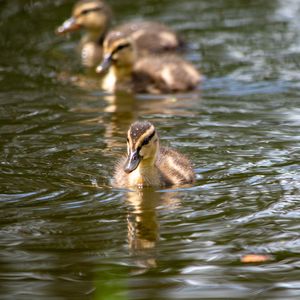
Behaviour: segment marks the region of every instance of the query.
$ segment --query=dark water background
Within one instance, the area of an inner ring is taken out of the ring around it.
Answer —
[[[300,299],[300,196],[300,107],[299,103],[300,25],[300,0],[214,0],[173,0],[109,1],[115,12],[116,23],[136,18],[147,18],[163,21],[179,31],[190,45],[185,56],[205,73],[205,80],[198,92],[189,95],[158,97],[135,96],[122,94],[115,97],[104,95],[91,76],[84,75],[74,51],[79,35],[67,39],[55,36],[53,31],[70,13],[73,1],[45,1],[12,0],[0,2],[0,148],[0,299],[101,299],[110,300],[123,299]],[[125,152],[125,134],[130,123],[138,118],[147,119],[155,123],[161,135],[162,143],[179,149],[191,158],[198,176],[194,186],[175,190],[145,190],[139,193],[111,188],[109,181],[116,159]],[[264,263],[245,264],[239,260],[247,253],[268,254],[271,259]],[[61,80],[62,76],[81,74],[83,80],[75,84]]]

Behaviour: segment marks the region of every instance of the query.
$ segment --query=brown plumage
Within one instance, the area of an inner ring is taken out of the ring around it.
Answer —
[[[105,36],[110,26],[112,17],[112,13],[108,4],[101,0],[80,0],[73,6],[72,16],[68,19],[60,26],[56,30],[57,34],[64,34],[70,32],[76,31],[80,29],[84,29],[86,33],[81,40],[80,46],[81,60],[83,65],[87,67],[94,67],[101,62],[102,56],[102,44]],[[157,22],[145,21],[132,21],[115,27],[112,31],[115,33],[122,33],[128,35],[136,42],[138,51],[140,56],[150,53],[157,53],[168,52],[176,50],[183,45],[182,40],[178,37],[176,33],[165,25]]]
[[[143,92],[156,94],[157,93],[167,93],[187,91],[195,89],[200,81],[201,77],[197,70],[194,67],[194,66],[180,57],[173,55],[163,55],[159,56],[144,57],[138,60],[134,66],[134,69],[132,75],[133,88],[135,92]]]
[[[136,46],[139,57],[150,54],[160,53],[173,52],[183,47],[184,43],[182,39],[177,35],[177,33],[162,23],[149,21],[130,21],[132,22],[125,23],[116,27],[110,31],[110,35],[116,35],[121,34],[130,37],[134,42]]]
[[[130,126],[127,135],[127,157],[122,158],[116,165],[113,184],[119,187],[135,187],[158,186],[165,186],[185,184],[194,182],[195,178],[195,175],[190,162],[184,155],[170,148],[160,147],[157,133],[154,126],[150,122],[144,121],[137,121]]]
[[[189,91],[196,88],[201,79],[201,76],[194,66],[180,57],[175,55],[150,55],[143,57],[139,57],[135,42],[129,37],[121,33],[110,32],[104,40],[103,48],[104,56],[102,63],[97,68],[97,72],[102,73],[108,69],[108,73],[104,77],[102,84],[102,88],[108,91],[113,92],[117,90],[128,90],[136,92],[157,94],[160,93],[168,93]]]

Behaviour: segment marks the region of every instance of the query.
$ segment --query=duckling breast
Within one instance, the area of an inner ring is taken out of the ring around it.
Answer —
[[[161,173],[156,167],[143,170],[139,168],[128,174],[124,170],[124,166],[126,162],[127,158],[123,157],[116,165],[112,184],[119,187],[140,187],[138,188],[153,186],[164,186],[165,184]]]

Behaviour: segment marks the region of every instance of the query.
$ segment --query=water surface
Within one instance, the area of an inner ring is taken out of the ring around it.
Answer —
[[[66,39],[54,35],[54,30],[70,13],[73,1],[35,1],[13,0],[0,3],[0,43],[1,47],[0,88],[0,148],[0,261],[1,299],[253,299],[300,299],[299,263],[300,245],[299,231],[300,149],[299,63],[300,53],[300,4],[297,0],[281,1],[211,1],[205,0],[173,1],[167,0],[111,1],[117,23],[136,18],[146,18],[163,21],[177,30],[189,42],[185,57],[196,65],[205,75],[205,80],[195,93],[177,96],[150,97],[143,95],[120,94],[115,96],[105,95],[98,86],[95,77],[88,75],[81,69],[75,49],[79,34]],[[113,188],[110,182],[116,158],[125,153],[125,137],[128,126],[137,119],[147,119],[156,124],[163,144],[177,148],[192,159],[198,179],[194,185],[177,189],[131,191]],[[248,253],[270,255],[268,262],[247,264],[240,261]],[[61,79],[79,75],[80,81],[75,83]]]

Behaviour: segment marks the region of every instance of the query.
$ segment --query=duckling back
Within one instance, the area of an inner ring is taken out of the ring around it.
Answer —
[[[167,93],[188,91],[196,88],[201,80],[201,75],[192,64],[180,57],[175,55],[162,55],[160,56],[148,56],[140,59],[135,63],[132,76],[133,84],[133,88],[135,92],[158,93]]]
[[[179,37],[177,33],[167,26],[163,24],[158,22],[148,21],[130,21],[132,22],[125,23],[114,28],[111,32],[118,33],[130,37],[134,42],[139,56],[144,56],[150,54],[156,54],[160,53],[173,52],[178,50],[182,48],[184,44],[183,40]]]
[[[165,147],[161,147],[158,158],[156,162],[156,165],[161,174],[162,182],[166,185],[178,185],[191,183],[195,181],[195,174],[191,164],[188,158],[182,154],[173,149]]]

